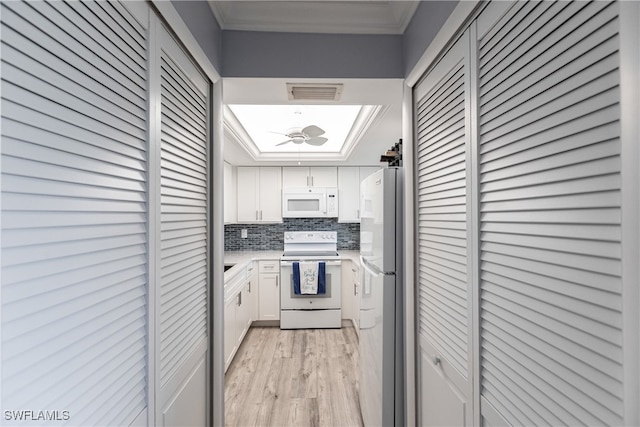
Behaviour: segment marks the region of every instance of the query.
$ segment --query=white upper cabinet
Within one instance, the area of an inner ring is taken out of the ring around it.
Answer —
[[[297,187],[338,187],[337,167],[282,167],[282,180],[284,188]]]
[[[224,165],[224,223],[235,223],[237,219],[237,195],[234,169],[232,165],[225,162]]]
[[[338,170],[338,180],[339,216],[338,218],[339,222],[360,222],[359,204],[360,194],[360,184],[364,178],[379,169],[378,167],[340,167]]]
[[[281,208],[282,202],[281,168],[277,167],[237,167],[237,208],[238,222],[282,222],[282,212]]]

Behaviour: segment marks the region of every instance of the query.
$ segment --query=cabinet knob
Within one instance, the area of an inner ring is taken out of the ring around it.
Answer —
[[[436,364],[436,366],[441,364],[441,360],[440,357],[436,356],[435,358],[434,356],[433,362],[435,366]]]

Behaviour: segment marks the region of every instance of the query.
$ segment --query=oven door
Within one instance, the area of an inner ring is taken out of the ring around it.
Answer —
[[[329,261],[325,261],[326,268],[325,273],[326,292],[324,294],[312,295],[300,295],[294,293],[293,270],[293,261],[289,261],[281,260],[281,310],[305,310],[328,309],[341,309],[341,260]]]
[[[327,217],[326,197],[326,189],[322,188],[290,188],[283,191],[283,217],[303,218],[310,217]]]

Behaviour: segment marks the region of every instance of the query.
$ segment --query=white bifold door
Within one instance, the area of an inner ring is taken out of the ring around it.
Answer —
[[[623,255],[624,227],[634,227],[638,217],[623,218],[621,142],[621,4],[616,2],[560,2],[490,2],[415,88],[417,221],[420,242],[417,247],[419,371],[419,416],[422,425],[621,425],[637,407],[627,397],[637,381],[638,360],[625,359],[638,335],[638,323],[625,323],[623,294],[638,283],[623,283],[623,264],[639,262],[632,254]]]
[[[208,287],[209,273],[208,144],[210,132],[210,84],[146,2],[16,1],[0,3],[1,29],[1,198],[0,401],[3,423],[54,425],[207,425]]]
[[[471,237],[470,192],[468,188],[471,179],[469,105],[469,36],[468,32],[457,40],[448,53],[416,88],[417,162],[416,178],[418,231],[417,276],[419,373],[418,392],[422,423],[428,425],[463,425],[472,423],[472,363],[471,330],[472,302]]]
[[[160,27],[159,61],[161,129],[155,155],[159,155],[159,216],[156,229],[159,233],[159,260],[157,266],[157,302],[158,334],[156,368],[159,393],[157,398],[156,425],[205,425],[207,401],[206,379],[209,371],[207,364],[208,328],[207,324],[209,263],[208,250],[208,153],[209,83],[166,29]]]
[[[140,19],[120,2],[11,2],[0,4],[2,24],[1,71],[2,152],[1,313],[1,398],[3,423],[54,425],[127,425],[146,418],[148,361],[147,344],[147,280],[148,60],[147,19]]]

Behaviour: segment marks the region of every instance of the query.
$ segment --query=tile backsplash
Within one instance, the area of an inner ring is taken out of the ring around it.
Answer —
[[[271,224],[225,224],[225,239],[224,248],[227,251],[284,250],[283,236],[285,231],[337,231],[338,239],[338,250],[359,250],[360,240],[360,223],[339,223],[336,218],[284,218],[283,223]],[[241,238],[241,229],[247,229],[247,238]]]

